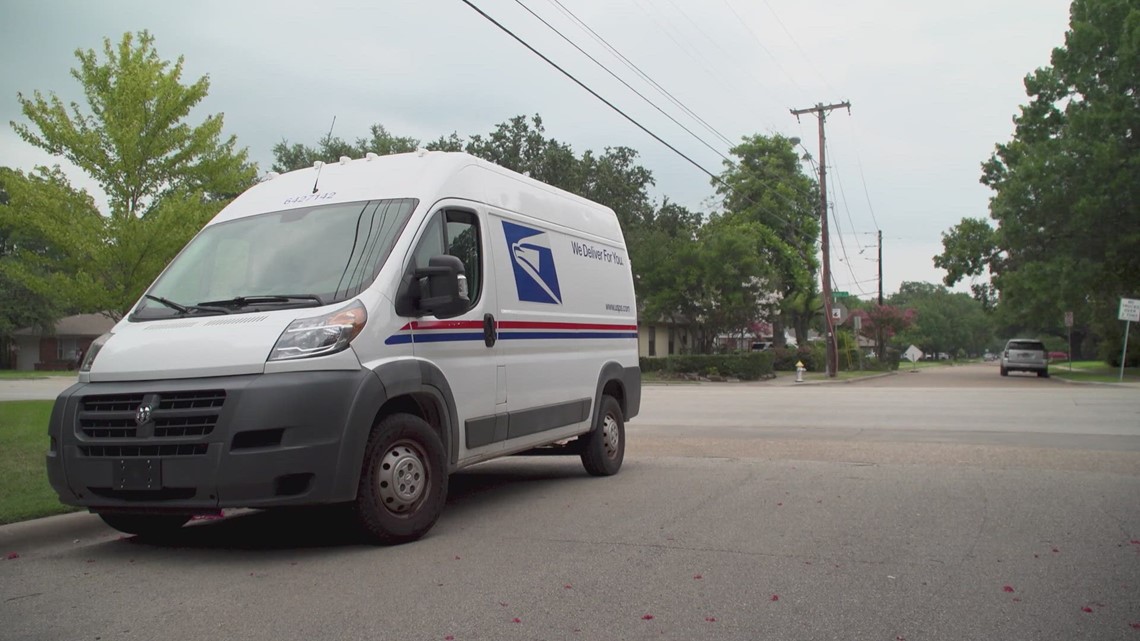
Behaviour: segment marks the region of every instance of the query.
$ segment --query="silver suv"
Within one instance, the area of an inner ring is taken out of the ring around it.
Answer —
[[[1002,376],[1007,376],[1010,371],[1019,371],[1036,372],[1039,377],[1048,378],[1048,357],[1044,345],[1039,341],[1031,339],[1013,339],[1008,341],[1002,353],[1000,372]]]

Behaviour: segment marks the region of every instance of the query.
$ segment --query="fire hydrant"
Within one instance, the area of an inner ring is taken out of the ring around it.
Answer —
[[[803,375],[806,370],[801,360],[796,362],[796,378],[795,382],[799,383],[803,383]]]

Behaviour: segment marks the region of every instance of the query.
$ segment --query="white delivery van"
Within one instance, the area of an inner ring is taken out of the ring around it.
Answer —
[[[593,476],[617,473],[625,450],[624,422],[639,413],[640,391],[634,287],[622,232],[612,210],[464,153],[421,152],[327,163],[277,176],[251,188],[219,213],[175,258],[126,317],[90,347],[76,384],[59,395],[51,417],[47,466],[51,483],[65,503],[89,508],[118,530],[151,535],[180,527],[194,515],[232,507],[264,507],[346,503],[367,532],[378,542],[394,543],[417,539],[432,527],[443,509],[449,473],[482,461],[510,454],[575,453]]]

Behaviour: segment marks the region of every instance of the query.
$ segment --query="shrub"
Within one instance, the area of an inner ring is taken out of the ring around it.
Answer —
[[[738,378],[742,380],[757,380],[773,372],[773,356],[770,351],[721,354],[697,355],[677,355],[665,357],[640,357],[640,367],[643,372],[661,371],[678,374],[692,374],[704,376],[722,376]]]

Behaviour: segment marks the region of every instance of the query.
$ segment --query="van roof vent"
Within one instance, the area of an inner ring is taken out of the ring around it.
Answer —
[[[371,161],[379,157],[376,153],[372,152],[367,152],[365,156],[366,160],[370,162]]]
[[[322,161],[318,160],[313,163],[313,168],[315,169],[319,169],[325,165],[326,164]]]
[[[348,163],[351,159],[350,157],[346,156],[341,156],[339,159],[339,164],[344,165]]]

